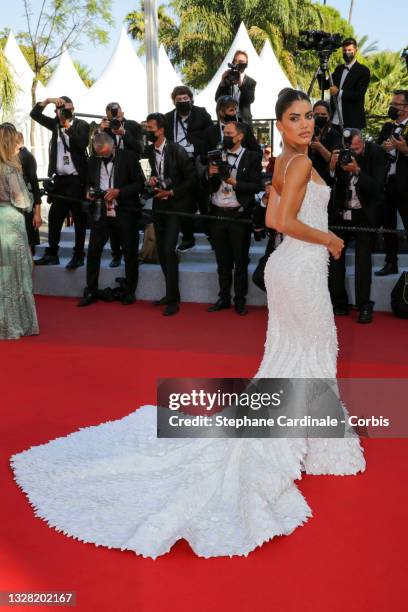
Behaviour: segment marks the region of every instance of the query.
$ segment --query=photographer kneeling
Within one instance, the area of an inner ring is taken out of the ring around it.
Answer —
[[[231,122],[224,127],[223,150],[217,149],[208,153],[208,179],[204,179],[207,184],[211,200],[211,210],[212,214],[230,218],[233,221],[215,220],[211,222],[211,236],[215,251],[220,289],[218,301],[208,309],[209,313],[230,307],[231,297],[232,276],[234,271],[234,300],[236,313],[245,316],[248,312],[245,305],[248,288],[248,258],[252,228],[250,224],[233,222],[235,219],[250,218],[256,195],[262,188],[261,178],[262,174],[261,158],[258,153],[246,149],[241,145],[245,134],[245,127],[241,123]]]
[[[95,153],[90,157],[88,165],[88,187],[87,196],[90,201],[91,228],[86,269],[87,285],[78,306],[87,306],[98,300],[98,282],[102,252],[109,236],[110,231],[113,227],[117,232],[124,255],[126,280],[123,286],[122,305],[134,304],[138,277],[138,249],[139,241],[138,226],[141,214],[141,206],[139,196],[144,186],[144,176],[136,155],[127,149],[116,149],[112,138],[106,133],[96,133],[93,138],[93,149]]]
[[[350,129],[350,141],[349,148],[333,152],[330,164],[330,171],[335,180],[330,223],[336,225],[349,226],[376,227],[379,209],[384,197],[384,185],[386,165],[386,157],[380,146],[372,142],[364,142],[361,132],[356,129]],[[358,323],[371,323],[374,302],[370,300],[370,294],[372,275],[372,252],[375,242],[376,234],[372,232],[344,232],[336,231],[337,235],[344,240],[345,246],[339,259],[330,258],[329,277],[329,288],[335,315],[348,315],[348,298],[345,286],[346,260],[346,249],[351,240],[355,239],[355,303],[360,312]]]

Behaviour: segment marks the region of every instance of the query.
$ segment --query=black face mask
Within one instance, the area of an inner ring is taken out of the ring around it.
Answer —
[[[324,116],[315,116],[315,124],[318,128],[322,129],[324,127],[328,124],[328,118]]]
[[[246,63],[240,63],[239,62],[238,67],[239,72],[243,73],[247,67],[249,65]]]
[[[156,133],[155,131],[146,131],[146,137],[147,141],[154,143],[155,142],[157,138]]]
[[[175,104],[177,112],[178,113],[182,115],[188,114],[191,111],[192,103],[191,101],[180,101]]]
[[[223,140],[223,146],[224,148],[229,150],[234,146],[233,137],[224,135]]]
[[[235,115],[225,115],[224,118],[224,123],[235,122],[237,121],[237,116]]]
[[[393,120],[397,120],[399,116],[399,112],[400,112],[398,108],[392,105],[390,105],[388,111],[388,117]]]
[[[346,64],[347,64],[351,63],[354,59],[354,57],[355,57],[353,53],[343,53],[343,58]]]

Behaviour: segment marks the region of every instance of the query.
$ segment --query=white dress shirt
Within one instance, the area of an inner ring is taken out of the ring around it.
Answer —
[[[71,153],[68,149],[70,148],[69,137],[66,132],[66,129],[61,127],[61,131],[62,131],[65,142],[65,146],[60,134],[60,130],[58,130],[57,143],[57,154],[56,173],[59,175],[79,175],[72,161]]]
[[[175,142],[179,144],[184,148],[187,153],[189,157],[194,157],[194,145],[189,142],[187,138],[188,121],[190,114],[185,117],[178,116],[176,111],[175,113],[174,118],[174,138]]]
[[[388,175],[388,177],[391,176],[395,175],[397,170],[397,164],[399,151],[395,148],[391,150],[387,153],[393,158],[393,160],[389,168]],[[394,123],[395,126],[399,125],[404,126],[408,123],[408,118],[404,119],[406,120],[400,122],[396,121]]]
[[[157,175],[162,181],[164,178],[164,148],[166,143],[166,139],[164,139],[161,145],[158,147],[155,146],[155,158]]]
[[[343,68],[343,72],[341,78],[339,86],[339,93],[337,99],[340,111],[343,118],[342,99],[342,95],[343,91],[342,89],[345,81],[352,67],[356,62],[358,60],[354,59],[350,64],[345,64]],[[338,113],[336,108],[332,121],[332,123],[336,125],[340,125]]]

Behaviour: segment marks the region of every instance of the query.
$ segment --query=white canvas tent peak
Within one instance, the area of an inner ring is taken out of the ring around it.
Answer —
[[[164,113],[168,112],[172,107],[171,93],[174,88],[183,84],[172,64],[162,43],[159,49],[158,85],[159,83],[159,112]]]
[[[120,103],[126,117],[140,121],[146,118],[147,108],[146,73],[142,63],[136,54],[125,29],[123,27],[117,45],[108,64],[99,78],[76,106],[77,112],[94,113],[101,115],[105,115],[105,108],[108,103],[114,101]]]
[[[199,106],[204,106],[214,119],[216,119],[215,104],[215,94],[223,73],[228,69],[228,63],[231,63],[234,55],[237,50],[245,51],[248,55],[248,66],[247,73],[257,81],[261,78],[262,63],[252,43],[244,23],[242,22],[227,54],[224,60],[213,77],[203,91],[198,94],[196,98],[196,104]]]
[[[292,87],[290,82],[280,65],[276,57],[269,40],[267,40],[260,55],[261,65],[261,74],[257,83],[255,101],[252,106],[252,113],[254,118],[262,119],[265,118],[273,118],[275,115],[274,107],[280,91],[286,87]]]
[[[66,95],[72,99],[75,105],[79,101],[81,100],[88,90],[78,73],[69,54],[68,50],[64,50],[59,59],[58,64],[53,73],[46,87],[46,97],[56,98],[62,95]]]

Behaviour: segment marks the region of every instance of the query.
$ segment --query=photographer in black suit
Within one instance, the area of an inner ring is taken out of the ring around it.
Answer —
[[[397,229],[397,211],[400,215],[405,229],[408,232],[408,90],[395,90],[388,113],[389,117],[394,121],[385,123],[381,131],[378,142],[388,154],[388,161],[386,185],[386,195],[383,210],[382,220],[384,228]],[[384,234],[386,255],[384,267],[375,273],[378,277],[398,273],[398,239],[396,235]]]
[[[152,304],[165,307],[163,315],[168,316],[176,314],[179,310],[180,295],[178,284],[178,261],[176,249],[180,227],[180,216],[159,214],[158,211],[172,211],[191,212],[192,190],[197,186],[197,178],[195,168],[192,160],[181,145],[166,139],[165,135],[166,123],[165,115],[158,113],[153,113],[148,115],[146,122],[147,138],[152,144],[145,149],[151,169],[151,177],[148,183],[153,197],[153,221],[160,264],[166,281],[166,295]]]
[[[377,227],[379,210],[384,198],[384,185],[386,166],[386,156],[380,146],[372,142],[364,142],[361,132],[356,129],[350,129],[351,137],[350,150],[341,152],[334,150],[330,164],[331,173],[335,176],[334,196],[331,205],[331,223],[336,225],[370,227]],[[371,323],[374,303],[370,298],[370,292],[372,276],[372,252],[376,237],[375,233],[363,232],[339,232],[338,235],[344,240],[345,246],[339,260],[330,259],[329,278],[329,287],[335,315],[348,315],[348,298],[345,286],[345,263],[347,246],[351,240],[355,240],[355,303],[360,312],[358,323]]]
[[[233,219],[250,218],[256,195],[261,189],[261,180],[262,172],[261,157],[256,153],[245,149],[242,145],[245,129],[240,122],[231,122],[224,127],[223,150],[217,158],[209,157],[208,174],[207,182],[211,203],[211,210],[214,215],[224,216]],[[214,219],[211,223],[211,234],[216,256],[220,289],[218,301],[208,309],[210,313],[230,307],[231,299],[232,276],[234,270],[234,300],[236,313],[245,316],[248,312],[245,305],[248,288],[248,270],[250,241],[252,229],[251,225]]]
[[[126,119],[123,111],[119,103],[115,102],[111,102],[106,107],[106,116],[100,124],[98,131],[104,131],[112,137],[115,143],[116,148],[121,149],[127,149],[133,151],[139,160],[143,152],[144,146],[141,125],[135,121]],[[112,225],[110,239],[112,259],[109,265],[113,268],[120,266],[122,255],[119,237]]]
[[[112,227],[114,227],[119,237],[125,260],[125,282],[122,287],[123,294],[121,300],[123,306],[135,303],[135,295],[138,279],[138,254],[139,236],[138,227],[141,214],[141,206],[139,196],[143,189],[145,180],[140,164],[134,152],[127,149],[117,149],[110,135],[106,133],[96,133],[93,138],[93,147],[94,153],[89,160],[88,185],[87,197],[90,201],[91,228],[86,269],[87,285],[78,306],[88,306],[98,300],[98,282],[101,257]]]
[[[28,240],[31,249],[31,253],[34,255],[36,245],[40,244],[39,228],[42,224],[41,211],[41,196],[37,174],[37,163],[35,158],[29,150],[24,145],[24,137],[21,132],[17,132],[17,142],[19,149],[18,155],[21,163],[24,179],[27,186],[33,197],[33,209],[25,214],[26,227]]]
[[[341,148],[341,136],[339,132],[331,126],[330,115],[330,108],[329,103],[323,100],[318,100],[313,107],[313,113],[315,121],[315,129],[314,136],[309,148],[309,156],[315,169],[328,185],[331,185],[333,181],[329,171],[329,167],[332,151]]]
[[[166,130],[165,135],[167,140],[175,142],[181,145],[185,150],[189,157],[195,160],[199,154],[203,152],[204,145],[203,136],[204,131],[209,127],[213,125],[211,117],[205,108],[195,106],[191,89],[185,86],[176,86],[173,90],[171,95],[175,108],[171,111],[165,114],[166,122]],[[189,250],[195,245],[193,220],[185,218],[181,220],[181,224],[182,240],[177,249],[182,252]],[[192,210],[194,210],[196,201],[200,212],[205,213],[206,209],[205,195],[199,188],[196,193],[192,194],[193,198],[192,205]]]
[[[224,130],[225,126],[229,123],[238,121],[238,102],[228,95],[220,97],[217,101],[216,110],[218,121],[206,129],[203,135],[204,147],[204,153],[202,156],[203,163],[207,164],[206,154],[210,151],[222,146]],[[242,122],[242,127],[244,131],[242,146],[246,149],[257,152],[262,158],[262,150],[255,137],[251,126]]]
[[[80,202],[84,195],[87,172],[87,149],[89,138],[89,125],[84,121],[74,117],[74,107],[71,99],[65,96],[56,99],[50,98],[36,104],[30,114],[35,121],[52,132],[50,143],[48,177],[55,175],[55,188],[48,198],[51,203],[48,219],[48,246],[43,257],[33,262],[37,265],[59,265],[58,253],[61,231],[65,219],[71,211],[75,227],[75,244],[72,258],[65,268],[73,270],[83,265],[85,255],[84,248],[86,229],[85,215]],[[51,103],[55,104],[56,118],[51,118],[43,114],[45,107]],[[72,198],[72,200],[62,200],[56,197],[58,195]]]
[[[246,69],[248,66],[248,56],[246,52],[237,50],[234,55],[232,64],[229,64],[230,68],[223,73],[221,82],[217,89],[215,96],[216,102],[220,96],[230,95],[235,99],[239,108],[238,119],[247,124],[252,124],[251,104],[254,102],[255,98],[256,81],[252,78],[245,74]]]
[[[340,126],[340,120],[333,101],[336,96],[343,120],[343,125],[348,127],[361,129],[366,126],[366,121],[364,105],[365,103],[365,95],[369,85],[371,76],[368,68],[357,61],[356,57],[358,49],[356,40],[353,38],[349,38],[343,41],[342,46],[343,58],[345,63],[337,66],[334,71],[332,76],[333,80],[333,86],[330,86],[329,78],[325,82],[325,90],[330,88],[333,116],[332,121],[333,125]]]

